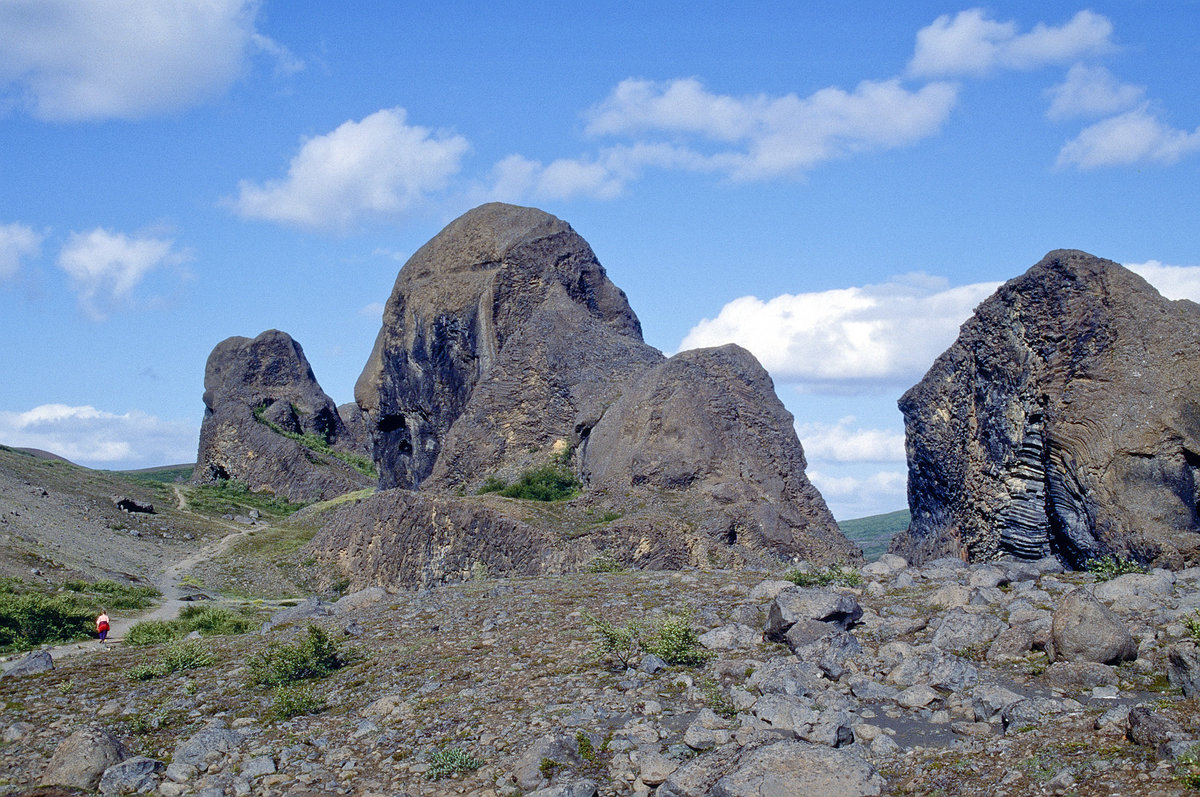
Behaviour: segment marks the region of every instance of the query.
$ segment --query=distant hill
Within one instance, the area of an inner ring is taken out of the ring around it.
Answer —
[[[891,538],[896,534],[906,530],[910,522],[910,513],[908,509],[839,522],[839,526],[845,536],[859,545],[862,549],[867,560],[873,561],[887,551]]]
[[[195,467],[194,463],[153,467],[133,470],[115,471],[119,473],[146,480],[165,483],[186,482],[191,479]]]

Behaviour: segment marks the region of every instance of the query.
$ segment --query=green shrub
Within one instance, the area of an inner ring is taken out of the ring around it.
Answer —
[[[278,720],[286,720],[296,716],[319,713],[326,707],[324,700],[318,696],[311,685],[287,684],[281,684],[273,689],[273,695],[272,716]]]
[[[727,719],[735,719],[738,712],[731,699],[727,696],[719,683],[710,677],[705,677],[701,683],[701,689],[704,696],[706,705],[716,714]]]
[[[463,774],[477,770],[483,763],[458,747],[441,748],[428,755],[429,768],[426,772],[426,777],[431,780],[438,780],[456,774]]]
[[[834,565],[821,571],[811,572],[804,572],[797,569],[792,569],[785,573],[784,579],[802,587],[819,587],[834,584],[842,586],[854,587],[861,584],[861,575],[853,568]]]
[[[589,561],[585,568],[585,572],[594,574],[599,573],[608,573],[623,572],[626,568],[621,562],[609,554],[604,553]]]
[[[127,675],[131,680],[140,681],[148,680],[159,677],[163,674],[158,665],[148,663],[136,664],[128,670]]]
[[[59,594],[2,592],[0,596],[0,651],[22,650],[45,644],[69,642],[90,637],[94,630],[92,608],[75,595]]]
[[[1095,557],[1087,561],[1084,568],[1095,575],[1097,580],[1102,581],[1110,580],[1124,574],[1135,573],[1147,573],[1146,568],[1136,561],[1111,554],[1100,557]]]
[[[310,624],[307,628],[305,638],[295,644],[271,643],[264,652],[253,656],[247,662],[253,684],[269,686],[276,686],[301,680],[325,677],[347,662],[336,644],[319,625]]]
[[[551,464],[525,472],[512,484],[499,491],[500,495],[510,498],[548,502],[569,499],[577,495],[582,485],[572,472],[557,464]]]
[[[373,462],[368,458],[333,448],[327,439],[317,434],[302,434],[288,431],[264,417],[267,406],[263,405],[254,410],[255,419],[280,435],[297,442],[304,447],[312,451],[330,456],[341,461],[350,466],[369,478],[378,479],[378,473]],[[293,405],[293,413],[299,415],[297,408]]]
[[[126,634],[123,640],[125,644],[136,646],[165,643],[181,637],[186,634],[179,633],[173,621],[151,620],[144,620],[134,624]]]
[[[1196,642],[1200,642],[1200,609],[1196,609],[1191,616],[1181,616],[1180,619],[1191,638]]]
[[[704,664],[713,655],[699,644],[698,637],[687,618],[673,614],[657,625],[652,635],[645,645],[646,651],[657,656],[670,665],[697,666]]]
[[[162,594],[155,588],[148,586],[125,585],[111,580],[102,580],[95,582],[88,582],[77,580],[63,582],[63,589],[93,599],[96,608],[104,607],[110,610],[127,611],[145,609],[156,598]]]
[[[593,653],[597,659],[614,663],[624,669],[634,666],[641,659],[643,627],[638,623],[634,622],[619,626],[605,619],[597,617],[587,612],[583,612],[582,616],[589,625],[593,636]]]
[[[476,492],[477,496],[490,493],[498,493],[507,488],[509,483],[493,475],[488,477]]]
[[[168,675],[174,672],[208,666],[215,663],[216,657],[197,640],[185,640],[171,643],[163,652],[157,663],[145,663],[136,665],[128,671],[128,677],[133,680],[147,680]]]

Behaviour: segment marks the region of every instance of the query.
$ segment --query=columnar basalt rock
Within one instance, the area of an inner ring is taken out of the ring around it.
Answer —
[[[205,374],[204,413],[194,480],[202,484],[232,478],[246,483],[253,491],[267,490],[295,502],[322,500],[370,485],[375,479],[329,451],[327,447],[369,463],[360,430],[358,437],[347,426],[334,402],[321,390],[300,345],[285,333],[270,329],[255,338],[231,337],[216,345],[208,360]]]
[[[1174,567],[1200,558],[1200,403],[1194,390],[1200,361],[1200,306],[1188,301],[1167,301],[1144,280],[1118,264],[1076,250],[1056,250],[983,302],[962,328],[958,340],[898,402],[906,421],[911,529],[894,540],[893,550],[915,561],[952,553],[975,562],[1006,553],[1032,559],[1054,554],[1074,568],[1107,552]]]
[[[372,573],[424,582],[433,577],[420,558],[431,556],[419,535],[444,536],[440,521],[453,516],[467,527],[508,538],[513,520],[532,530],[517,535],[537,542],[525,553],[544,572],[602,551],[638,567],[673,567],[741,556],[801,557],[820,562],[856,560],[862,555],[839,531],[823,500],[804,475],[805,459],[790,416],[779,401],[770,378],[750,353],[735,346],[685,352],[670,358],[643,342],[639,321],[586,242],[565,222],[536,209],[494,203],[477,208],[451,223],[404,265],[385,308],[383,326],[354,391],[372,441],[383,493],[342,511],[313,542],[313,552],[359,551],[339,556],[355,580]],[[551,517],[518,503],[466,497],[488,481],[507,480],[551,462],[566,464],[583,485],[582,495]],[[440,550],[454,551],[445,578],[467,562],[460,533]],[[503,572],[525,572],[496,551],[487,565]],[[412,562],[384,564],[376,553],[364,554],[363,542]],[[421,498],[389,489],[419,490]]]

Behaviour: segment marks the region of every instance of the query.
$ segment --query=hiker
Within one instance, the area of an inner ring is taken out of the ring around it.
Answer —
[[[106,610],[102,609],[101,613],[96,620],[97,631],[100,643],[103,644],[105,641],[110,628],[110,623]]]

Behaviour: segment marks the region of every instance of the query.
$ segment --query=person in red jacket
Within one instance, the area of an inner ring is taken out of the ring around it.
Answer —
[[[102,609],[101,614],[97,617],[96,622],[97,631],[100,643],[103,644],[105,641],[110,628],[109,618],[105,610]]]

